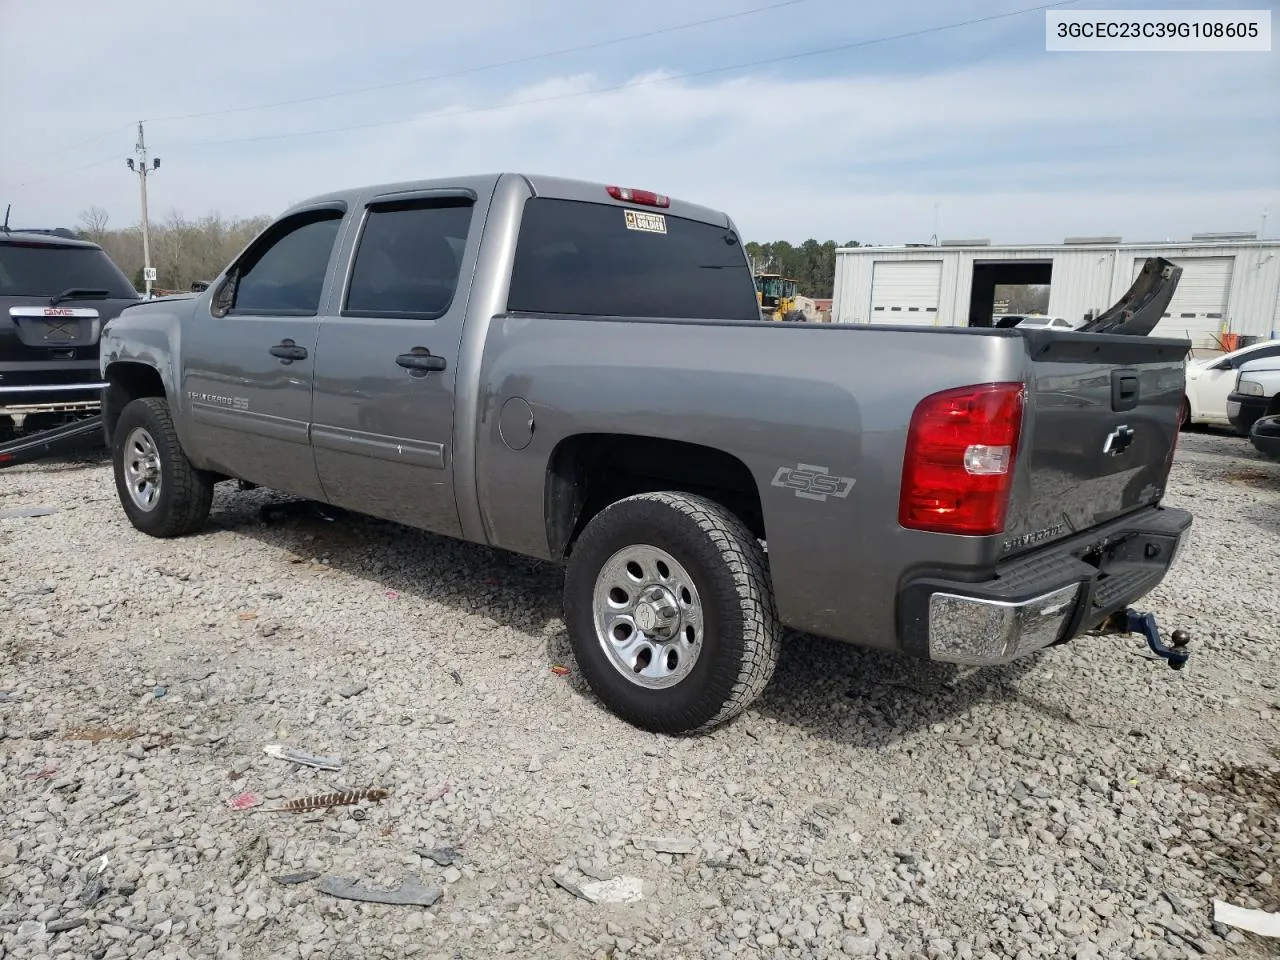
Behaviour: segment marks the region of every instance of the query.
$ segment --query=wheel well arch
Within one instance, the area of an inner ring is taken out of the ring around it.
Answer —
[[[104,393],[102,412],[104,428],[109,443],[122,411],[128,403],[141,397],[165,397],[166,393],[162,377],[156,369],[148,364],[131,361],[122,361],[109,364],[104,375],[108,386]]]
[[[741,458],[717,448],[685,441],[636,434],[588,433],[567,436],[556,445],[547,464],[544,511],[548,546],[552,557],[565,558],[585,525],[608,505],[633,494],[669,490],[705,495],[738,516],[758,539],[765,539],[763,511],[756,479]]]

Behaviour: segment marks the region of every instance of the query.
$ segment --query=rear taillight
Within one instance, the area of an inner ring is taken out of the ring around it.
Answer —
[[[606,189],[609,195],[614,199],[637,204],[666,208],[670,206],[670,201],[669,197],[649,191],[617,186],[608,186]]]
[[[1022,383],[994,383],[960,388],[933,394],[920,402],[913,413],[908,435],[900,500],[899,522],[903,527],[924,531],[983,536],[1000,533],[1004,527],[1026,394]]]

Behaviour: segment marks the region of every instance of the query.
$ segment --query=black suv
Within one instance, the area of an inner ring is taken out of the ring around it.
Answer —
[[[70,237],[68,230],[49,231],[0,231],[0,442],[8,435],[44,429],[97,412],[100,403],[99,338],[103,325],[142,297],[99,245]]]

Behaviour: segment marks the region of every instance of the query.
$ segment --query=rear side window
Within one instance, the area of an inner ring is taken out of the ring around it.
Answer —
[[[343,215],[337,210],[305,214],[280,224],[235,269],[236,282],[223,287],[215,299],[214,309],[216,314],[309,316],[317,313],[329,261]],[[224,304],[228,293],[233,297],[231,304]]]
[[[22,243],[0,243],[0,296],[27,296],[51,298],[72,288],[107,290],[109,298],[136,300],[139,296],[127,279],[101,249]]]
[[[459,199],[378,206],[369,210],[356,253],[343,312],[346,316],[434,318],[444,315],[453,301],[472,215],[472,201]]]
[[[634,317],[747,320],[760,320],[753,278],[737,236],[723,227],[651,211],[631,211],[620,206],[534,197],[525,204],[507,306],[513,312]]]

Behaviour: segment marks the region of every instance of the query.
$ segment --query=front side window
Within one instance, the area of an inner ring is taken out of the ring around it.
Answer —
[[[446,313],[453,301],[474,206],[471,200],[448,200],[405,202],[370,207],[359,242],[343,311],[344,316],[436,318]]]
[[[342,218],[342,212],[326,210],[302,215],[282,223],[235,267],[215,299],[214,314],[310,316],[318,313],[327,269]]]
[[[518,239],[507,308],[514,312],[619,317],[760,321],[754,279],[738,236],[724,227],[658,212],[635,211],[616,205],[538,197],[526,201]]]

